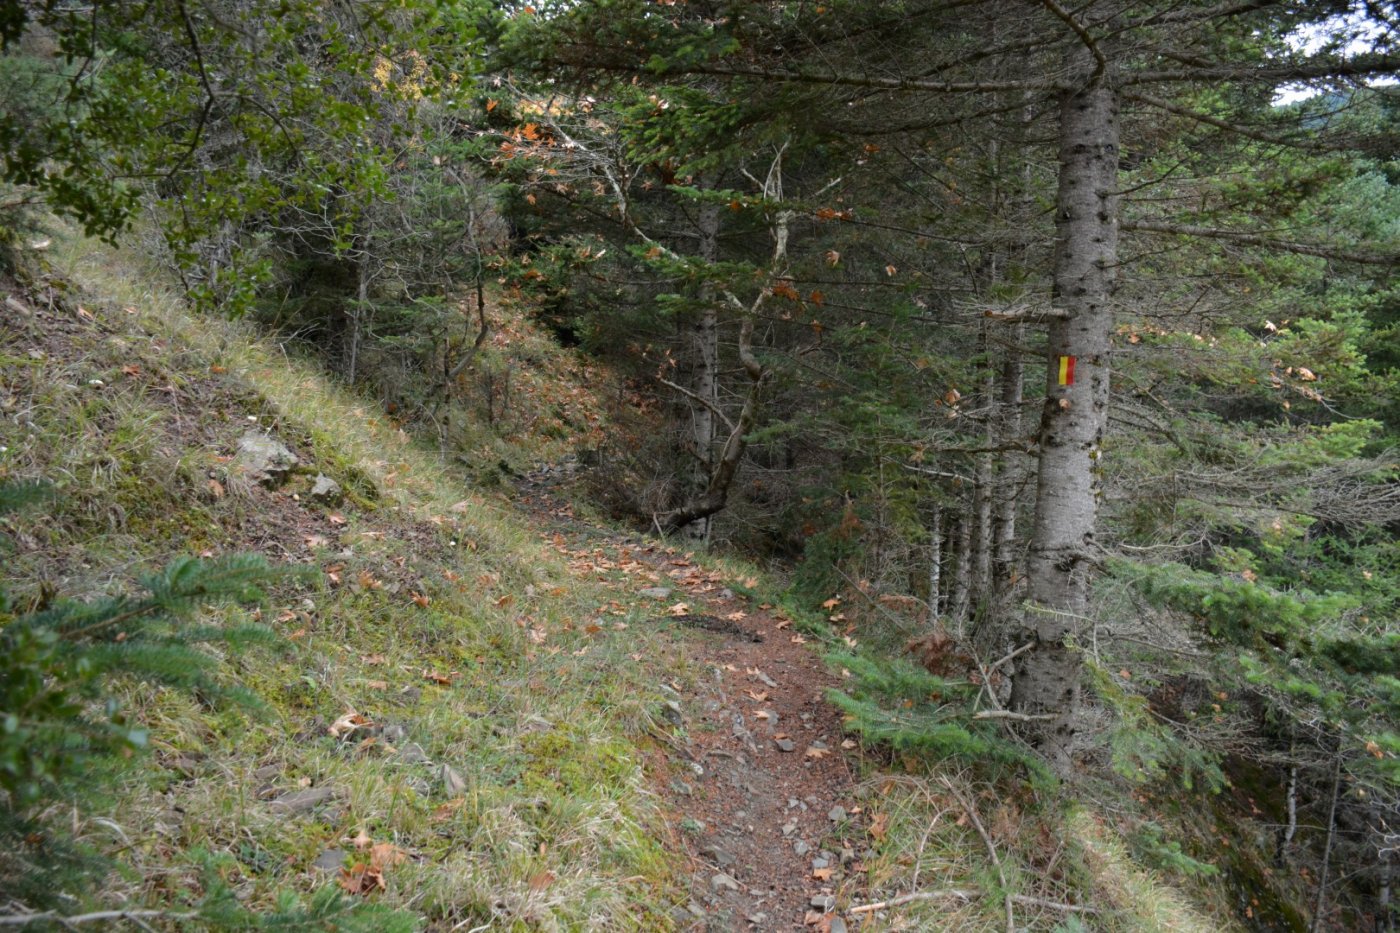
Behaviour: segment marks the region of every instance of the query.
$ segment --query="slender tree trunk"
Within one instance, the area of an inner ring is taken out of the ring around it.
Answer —
[[[1015,546],[1018,488],[1022,474],[1021,453],[1003,451],[998,472],[994,521],[994,585],[999,599],[1009,586],[1015,563]],[[1024,338],[1024,324],[1017,322],[1010,338],[1013,345],[1004,358],[1001,375],[1000,410],[1000,435],[1003,443],[1021,436],[1022,424],[1020,410],[1023,398],[1024,363],[1019,348]]]
[[[1316,933],[1323,928],[1323,917],[1327,902],[1326,897],[1330,871],[1330,863],[1336,832],[1336,812],[1341,789],[1341,777],[1342,757],[1339,739],[1335,755],[1331,799],[1324,848],[1312,918],[1309,927],[1309,933]]]
[[[980,392],[980,406],[984,413],[983,445],[989,451],[977,454],[974,466],[973,522],[971,541],[971,598],[973,606],[980,609],[991,606],[994,586],[992,576],[993,540],[994,463],[996,455],[989,450],[996,444],[996,398],[995,373],[990,360],[989,324],[984,322],[980,339],[984,370]],[[996,273],[994,268],[991,281],[995,282]]]
[[[706,489],[714,468],[714,448],[716,437],[714,408],[718,406],[718,309],[712,287],[706,286],[700,292],[702,307],[693,325],[690,336],[692,365],[691,389],[700,402],[691,406],[691,444],[694,454],[687,496],[693,497]],[[699,257],[712,264],[718,255],[719,206],[705,204],[700,207],[698,219]],[[688,525],[687,531],[692,538],[708,540],[712,516],[707,516]]]
[[[942,544],[943,540],[942,521],[942,508],[936,500],[933,504],[929,523],[930,535],[928,580],[929,593],[928,599],[930,623],[938,623],[943,613],[943,603],[941,595],[942,579]]]
[[[353,386],[357,377],[358,358],[362,334],[362,317],[368,305],[368,291],[370,279],[369,256],[370,240],[365,236],[357,268],[357,293],[351,316],[350,348],[348,353],[347,382]]]
[[[971,541],[974,516],[964,507],[963,513],[956,517],[956,559],[953,579],[948,602],[954,636],[960,643],[964,640],[969,612],[972,577]]]
[[[741,321],[738,350],[741,363],[750,381],[749,391],[735,423],[721,450],[705,490],[681,507],[656,515],[654,519],[660,529],[666,533],[673,533],[695,521],[709,517],[724,508],[733,482],[747,446],[747,436],[756,425],[761,395],[769,373],[752,353],[753,342],[754,318],[747,314]]]
[[[1027,736],[1058,774],[1069,775],[1080,686],[1081,658],[1073,644],[1077,626],[1086,613],[1090,587],[1088,553],[1093,544],[1100,493],[1099,457],[1107,418],[1113,312],[1111,304],[1117,258],[1118,220],[1117,176],[1119,123],[1117,94],[1101,80],[1090,80],[1081,90],[1062,94],[1060,110],[1059,182],[1056,211],[1057,235],[1054,259],[1054,304],[1065,313],[1049,326],[1046,396],[1039,436],[1040,452],[1036,503],[1027,570],[1029,596],[1023,639],[1035,645],[1017,662],[1011,700],[1014,710],[1037,718]],[[1092,64],[1086,49],[1072,54],[1073,71],[1088,76]]]

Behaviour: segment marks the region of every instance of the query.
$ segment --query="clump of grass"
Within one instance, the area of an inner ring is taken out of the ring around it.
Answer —
[[[1118,929],[1188,933],[1235,929],[1234,923],[1219,916],[1206,917],[1179,891],[1155,873],[1138,864],[1131,856],[1122,837],[1087,810],[1076,810],[1067,815],[1065,822],[1067,836],[1080,855],[1080,862],[1086,875],[1085,881],[1096,901],[1123,917],[1125,921]]]

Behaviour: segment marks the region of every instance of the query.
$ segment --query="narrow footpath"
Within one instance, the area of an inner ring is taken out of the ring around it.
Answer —
[[[859,901],[864,892],[862,856],[869,842],[848,756],[854,745],[843,735],[840,715],[823,696],[839,680],[780,610],[734,593],[721,576],[695,565],[682,549],[581,522],[555,490],[565,475],[559,469],[543,468],[521,479],[518,500],[563,555],[578,562],[626,567],[635,586],[630,598],[656,604],[654,624],[670,627],[693,670],[703,671],[696,686],[659,685],[668,699],[663,714],[670,729],[657,735],[659,751],[648,764],[657,792],[666,803],[670,827],[691,878],[689,903],[674,911],[677,929],[696,931],[802,930],[842,933],[850,927],[840,908]]]

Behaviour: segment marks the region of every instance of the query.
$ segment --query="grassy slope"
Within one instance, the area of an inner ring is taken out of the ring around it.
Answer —
[[[561,453],[567,426],[598,424],[586,390],[597,375],[518,321],[501,320],[490,353],[529,360],[517,375],[519,407],[508,425],[459,427],[466,464],[416,443],[381,412],[233,324],[187,317],[175,295],[154,287],[128,257],[70,242],[51,258],[68,288],[52,311],[0,321],[1,476],[46,476],[64,489],[51,514],[15,523],[20,553],[0,570],[20,593],[42,581],[68,594],[121,585],[179,553],[254,551],[323,570],[321,585],[285,588],[263,615],[287,637],[286,649],[231,657],[226,667],[267,701],[262,718],[203,707],[191,699],[132,684],[125,699],[152,727],[154,749],[110,800],[76,824],[86,840],[121,857],[101,901],[181,909],[202,893],[208,859],[250,908],[271,906],[280,891],[313,891],[337,878],[311,866],[327,850],[343,849],[352,865],[368,858],[354,840],[393,843],[410,858],[386,871],[382,902],[405,908],[434,928],[663,929],[687,898],[685,871],[646,775],[662,682],[684,685],[700,672],[681,645],[632,622],[643,611],[592,571],[579,574],[501,498],[470,489],[503,461]],[[1109,908],[1089,929],[1214,929],[1128,856],[1101,824],[1086,817],[1050,834],[992,788],[964,788],[982,811],[1010,888]],[[865,786],[870,808],[887,820],[866,859],[872,896],[963,887],[992,893],[1002,884],[983,843],[938,780],[873,775]],[[875,929],[988,929],[1003,923],[998,896],[916,900],[866,915]],[[277,435],[301,456],[305,469],[276,493],[240,477],[229,460],[239,436],[255,424]],[[304,814],[280,814],[267,799],[307,787],[332,787],[336,796]],[[342,483],[348,499],[335,508],[312,503],[305,493],[317,471]],[[1072,917],[1024,902],[1015,911],[1023,928],[1050,929]],[[329,727],[352,710],[376,724],[338,740]],[[1069,866],[1051,879],[1037,873],[1046,862]],[[461,783],[448,791],[443,766]]]
[[[284,588],[264,618],[287,636],[287,650],[231,658],[228,669],[268,701],[262,718],[205,709],[190,699],[134,685],[125,700],[152,725],[154,754],[110,806],[79,827],[96,845],[122,840],[125,870],[108,885],[105,900],[177,905],[200,892],[194,850],[212,852],[246,905],[270,904],[279,889],[312,889],[334,878],[309,868],[318,855],[337,847],[360,859],[351,840],[360,834],[401,847],[411,858],[387,872],[385,899],[445,925],[496,918],[540,927],[657,928],[677,893],[656,804],[646,790],[636,738],[649,724],[667,651],[652,650],[644,633],[584,632],[614,595],[574,574],[509,505],[469,491],[460,474],[357,399],[231,324],[187,317],[172,294],[151,287],[119,256],[77,245],[52,259],[69,286],[65,308],[5,321],[3,396],[7,406],[0,474],[48,477],[61,487],[60,501],[46,516],[16,521],[21,554],[2,571],[22,594],[39,579],[69,594],[120,585],[178,553],[251,551],[328,571],[321,586]],[[239,436],[256,422],[294,448],[308,470],[274,493],[238,475],[229,459]],[[286,817],[264,800],[305,786],[334,788],[339,796],[309,813]],[[318,470],[341,482],[349,495],[339,508],[313,504],[305,492]],[[380,726],[333,739],[328,726],[352,709]],[[449,766],[465,785],[457,796],[445,789],[442,767]],[[400,754],[414,744],[429,760],[404,764]]]

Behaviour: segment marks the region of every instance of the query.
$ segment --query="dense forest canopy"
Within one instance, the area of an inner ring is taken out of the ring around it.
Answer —
[[[1400,809],[1400,458],[1400,93],[1400,6],[1390,2],[909,0],[901,3],[616,1],[511,3],[164,0],[94,4],[0,1],[0,139],[5,158],[0,233],[21,252],[52,211],[107,239],[139,237],[207,312],[242,314],[306,349],[451,447],[478,415],[496,425],[503,378],[485,359],[488,294],[530,302],[538,319],[628,380],[604,434],[589,441],[591,495],[617,517],[700,546],[752,555],[790,573],[792,599],[824,617],[848,645],[833,660],[853,676],[835,701],[858,732],[923,759],[975,761],[1036,785],[1089,774],[1120,787],[1268,783],[1286,810],[1276,857],[1311,866],[1314,917],[1368,917],[1392,929],[1391,874]],[[1299,800],[1323,831],[1297,836]]]

